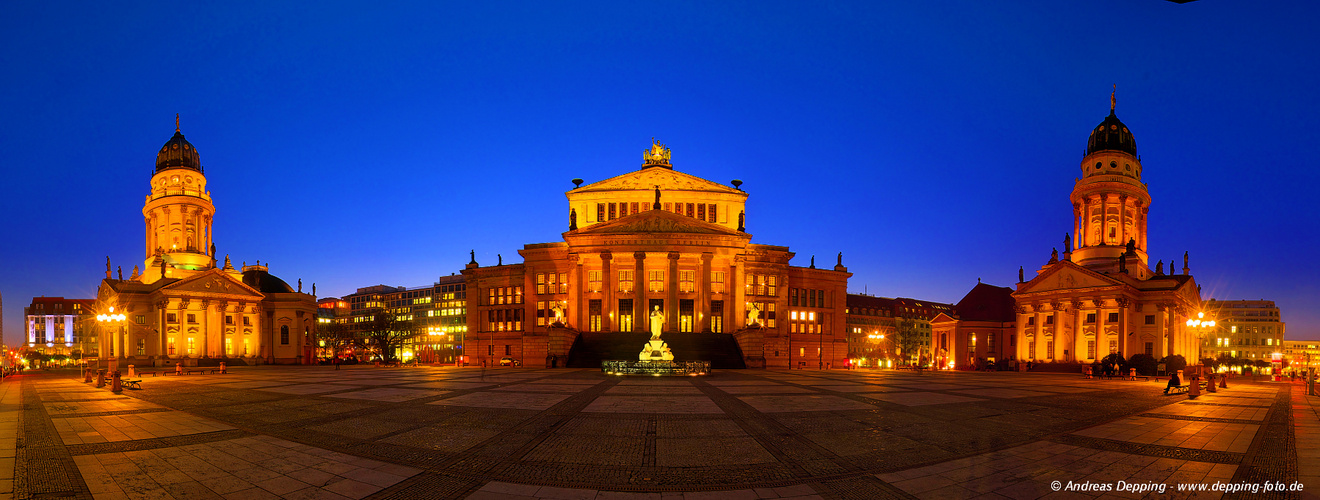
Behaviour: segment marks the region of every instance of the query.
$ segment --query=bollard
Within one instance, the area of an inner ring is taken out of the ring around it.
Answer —
[[[219,365],[221,375],[222,374],[227,374],[227,368],[226,363],[222,361]]]
[[[1189,399],[1194,399],[1200,395],[1199,384],[1199,377],[1192,377],[1189,381],[1189,386],[1188,395]]]
[[[85,367],[84,366],[85,383],[91,383],[92,381],[92,374],[93,372]]]
[[[135,369],[135,365],[130,364],[127,368],[128,368],[128,372],[127,376],[130,378],[136,377]]]
[[[1133,380],[1135,381],[1136,373],[1136,369],[1134,368],[1130,368],[1129,371],[1129,377]]]
[[[176,375],[182,375],[182,369],[181,362],[177,362],[175,366],[176,370],[175,368]]]
[[[97,379],[95,387],[100,388],[105,387],[105,379],[106,369],[97,369]]]
[[[1220,388],[1224,388],[1226,389],[1228,387],[1226,383],[1227,378],[1228,378],[1226,373],[1225,375],[1220,378],[1220,382],[1219,386]]]
[[[1085,378],[1088,379],[1093,379],[1092,368],[1091,366],[1086,366],[1084,370],[1085,372]]]
[[[1215,382],[1215,374],[1216,373],[1212,372],[1207,375],[1207,393],[1217,393]]]
[[[116,393],[120,393],[122,391],[120,371],[115,370],[112,375],[112,383],[111,388],[112,392]]]

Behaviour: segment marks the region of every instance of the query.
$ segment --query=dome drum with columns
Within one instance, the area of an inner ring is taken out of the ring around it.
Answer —
[[[1142,165],[1136,151],[1134,135],[1117,117],[1111,103],[1111,112],[1090,134],[1086,153],[1081,164],[1082,178],[1077,180],[1071,198],[1074,214],[1074,229],[1072,233],[1072,261],[1087,267],[1118,270],[1118,261],[1131,241],[1135,250],[1135,258],[1125,264],[1134,276],[1144,278],[1150,276],[1147,254],[1147,214],[1151,199],[1146,186],[1141,180]]]

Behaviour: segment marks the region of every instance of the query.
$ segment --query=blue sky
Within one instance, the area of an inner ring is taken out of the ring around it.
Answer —
[[[369,285],[421,286],[461,269],[473,248],[484,265],[501,253],[512,263],[523,244],[561,240],[572,177],[592,182],[635,169],[652,136],[672,147],[675,169],[720,182],[743,179],[753,242],[791,246],[799,265],[843,251],[854,291],[955,302],[977,281],[1012,286],[1018,267],[1039,268],[1071,228],[1069,197],[1089,131],[1107,115],[1111,85],[1118,84],[1118,115],[1135,134],[1151,196],[1149,245],[1153,260],[1179,259],[1186,250],[1205,298],[1276,300],[1292,338],[1320,338],[1320,263],[1314,258],[1320,124],[1314,2],[1075,1],[1064,2],[580,2],[552,5],[518,2],[317,3],[136,4],[9,2],[0,20],[0,292],[4,299],[5,341],[21,343],[22,309],[35,296],[93,297],[107,255],[127,272],[144,258],[141,209],[158,148],[172,135],[174,113],[202,157],[216,208],[216,247],[239,263],[260,260],[288,282],[317,283],[321,295],[339,296]]]

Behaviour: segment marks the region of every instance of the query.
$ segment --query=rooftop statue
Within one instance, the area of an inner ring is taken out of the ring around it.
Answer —
[[[671,152],[667,146],[660,144],[653,136],[653,143],[648,150],[644,151],[644,163],[648,165],[670,165]]]

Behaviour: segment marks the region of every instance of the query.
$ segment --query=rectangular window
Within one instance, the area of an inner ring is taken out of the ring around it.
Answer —
[[[789,305],[795,307],[799,306],[798,299],[798,293],[799,289],[794,288],[790,288],[789,293]]]
[[[767,277],[767,296],[777,296],[776,287],[776,276],[771,275]]]
[[[601,300],[597,299],[591,299],[589,302],[588,314],[589,324],[589,331],[594,332],[600,332],[602,327],[602,317],[601,319],[602,309]]]
[[[725,293],[725,272],[713,272],[712,274],[711,293]]]
[[[673,211],[671,202],[665,202],[663,205],[663,210],[667,212],[671,212]]]
[[[635,214],[639,213],[639,203],[635,202],[631,202],[633,203],[630,203],[630,214]]]
[[[247,316],[243,316],[243,325],[246,326],[251,326],[251,318]]]
[[[1096,321],[1096,314],[1094,313],[1088,313],[1086,316],[1086,323],[1089,324],[1094,324]]]
[[[634,289],[634,270],[619,270],[618,275],[619,291],[625,293],[631,293]]]
[[[559,293],[568,293],[568,286],[569,286],[567,273],[559,273]]]
[[[710,302],[710,331],[713,333],[723,333],[723,301],[719,300],[715,300]]]
[[[1035,318],[1036,317],[1032,316],[1027,318],[1027,325],[1030,326],[1034,326],[1035,324]]]
[[[1096,359],[1096,340],[1087,340],[1087,359]]]
[[[226,315],[225,318],[225,324],[228,325],[232,325],[233,323],[233,319],[232,315]]]
[[[234,355],[233,354],[232,338],[224,338],[224,346],[225,354],[228,356]]]
[[[602,278],[601,278],[603,271],[599,270],[588,271],[588,291],[593,292],[597,292],[601,291],[601,284]]]
[[[1153,356],[1154,352],[1154,346],[1153,342],[1145,342],[1145,354],[1148,356]]]
[[[189,337],[187,340],[187,355],[195,355],[195,338]]]
[[[679,270],[679,292],[695,292],[695,270]]]
[[[600,222],[605,221],[605,207],[604,203],[596,203],[596,217],[595,221]]]
[[[143,315],[135,315],[135,322],[138,324],[145,324],[145,316]]]
[[[773,302],[766,302],[762,304],[762,309],[765,323],[767,328],[776,328],[776,312],[775,308],[776,304]]]
[[[504,345],[504,354],[507,356],[511,355],[511,345]]]
[[[689,299],[679,299],[679,331],[683,333],[692,333],[694,320],[694,301]]]
[[[1028,360],[1036,360],[1036,341],[1033,340],[1028,342]]]
[[[648,272],[648,292],[664,292],[664,270],[652,270]]]
[[[996,336],[993,332],[986,335],[986,344],[987,348],[990,353],[990,355],[994,355],[995,344],[995,340]]]
[[[1145,315],[1145,324],[1148,325],[1155,325],[1155,315]]]
[[[167,348],[167,352],[169,356],[173,356],[177,354],[176,353],[175,341],[172,337],[168,342]]]
[[[1108,316],[1106,321],[1109,323],[1115,323],[1119,321],[1119,313],[1115,312],[1110,312],[1112,313],[1108,313]]]
[[[1109,345],[1109,350],[1111,354],[1113,353],[1117,353],[1118,351],[1118,344],[1117,340],[1110,340]]]
[[[616,203],[612,202],[608,204],[608,219],[613,220],[617,218]]]
[[[1045,324],[1048,325],[1053,325],[1054,323],[1054,316],[1052,313],[1051,315],[1047,315],[1045,318]]]
[[[697,204],[697,217],[699,220],[706,221],[706,204]]]
[[[708,204],[707,219],[709,222],[716,223],[718,222],[716,204]]]
[[[1050,340],[1046,342],[1046,360],[1053,360],[1054,358],[1053,354],[1054,348],[1054,341]]]
[[[137,339],[137,355],[145,355],[145,339]]]
[[[633,299],[619,299],[618,304],[618,331],[623,332],[629,332],[633,330]]]
[[[196,322],[196,315],[192,313],[188,313],[186,316],[188,324],[195,324]]]
[[[686,213],[685,215],[689,217],[695,217],[695,213],[694,204],[692,203],[687,203],[686,206]]]

